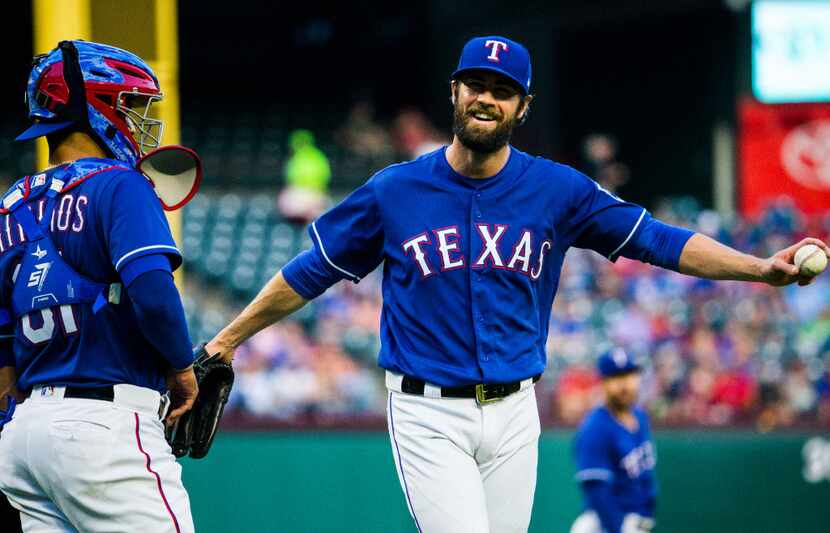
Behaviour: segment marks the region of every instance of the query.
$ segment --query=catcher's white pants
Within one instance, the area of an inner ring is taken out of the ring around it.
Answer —
[[[473,399],[438,398],[400,393],[400,376],[388,373],[388,426],[395,463],[406,503],[420,533],[503,533],[526,532],[529,525],[537,474],[538,442],[540,426],[534,388],[530,386],[496,402],[480,405]]]
[[[571,528],[570,533],[605,533],[598,516],[595,511],[588,510],[584,512],[576,519]],[[654,528],[654,520],[650,518],[641,516],[635,513],[629,513],[625,515],[621,530],[621,533],[648,533]]]
[[[17,407],[13,420],[4,427],[0,436],[0,487],[14,507],[20,510],[23,529],[26,533],[88,532],[93,533],[188,533],[194,531],[188,495],[181,481],[181,469],[164,438],[164,429],[159,417],[159,393],[148,389],[127,385],[115,385],[115,401],[63,398],[63,387],[35,388],[30,398]]]

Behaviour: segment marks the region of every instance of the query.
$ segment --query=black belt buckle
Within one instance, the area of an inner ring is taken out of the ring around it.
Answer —
[[[506,395],[505,387],[501,384],[478,384],[475,386],[476,400],[479,405],[483,405],[496,402],[504,398]]]

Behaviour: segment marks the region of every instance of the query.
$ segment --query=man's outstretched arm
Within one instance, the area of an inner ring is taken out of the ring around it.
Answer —
[[[239,345],[259,331],[285,317],[320,295],[337,282],[345,279],[356,282],[376,268],[382,262],[383,235],[379,209],[373,189],[373,180],[371,179],[340,203],[322,216],[308,228],[313,247],[301,253],[285,265],[263,288],[255,298],[232,323],[223,329],[205,348],[209,354],[219,354],[223,361],[230,363],[234,351]]]
[[[797,250],[806,244],[815,244],[830,257],[830,247],[818,239],[807,238],[764,259],[740,252],[697,232],[686,243],[679,258],[679,269],[681,273],[714,280],[733,280],[762,282],[775,286],[783,286],[798,282],[801,286],[811,282],[812,278],[798,274],[800,269],[794,264],[794,256]]]
[[[263,329],[299,309],[309,301],[297,293],[286,281],[281,270],[265,285],[251,303],[246,306],[239,316],[221,331],[206,345],[206,349],[209,354],[219,354],[223,361],[230,363],[236,348],[247,339]]]

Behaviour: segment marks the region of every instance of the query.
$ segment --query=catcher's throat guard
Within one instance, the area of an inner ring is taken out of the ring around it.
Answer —
[[[195,460],[206,456],[213,442],[222,415],[233,385],[234,373],[231,366],[209,355],[202,344],[194,349],[196,356],[193,366],[199,388],[198,395],[192,409],[183,415],[173,424],[166,428],[166,438],[171,447],[173,454],[177,457],[189,456]]]
[[[197,192],[201,182],[203,173],[201,160],[193,150],[179,145],[171,145],[161,147],[146,154],[139,159],[136,168],[146,176],[152,185],[165,210],[172,211],[180,208],[190,201]]]

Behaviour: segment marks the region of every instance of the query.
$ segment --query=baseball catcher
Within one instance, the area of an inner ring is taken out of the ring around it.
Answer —
[[[181,469],[165,440],[164,423],[172,424],[193,406],[198,390],[191,342],[180,297],[172,273],[183,263],[163,211],[180,207],[195,193],[201,170],[193,151],[169,147],[158,150],[163,124],[152,116],[152,105],[163,98],[158,79],[144,60],[128,51],[106,45],[76,40],[62,42],[46,55],[35,57],[25,96],[32,124],[17,140],[45,137],[49,147],[49,167],[17,180],[2,197],[0,247],[0,489],[20,512],[23,531],[81,531],[190,533],[194,531],[189,498],[181,479]]]

